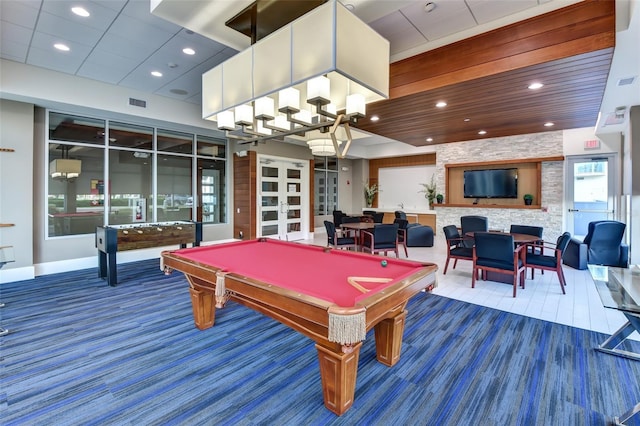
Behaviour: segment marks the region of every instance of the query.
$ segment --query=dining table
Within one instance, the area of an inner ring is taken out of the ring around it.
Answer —
[[[369,230],[375,227],[376,223],[372,222],[350,222],[352,223],[346,222],[348,223],[342,223],[339,228],[343,229],[354,230],[356,235],[355,237],[356,245],[356,250],[359,250],[362,241],[361,230]]]

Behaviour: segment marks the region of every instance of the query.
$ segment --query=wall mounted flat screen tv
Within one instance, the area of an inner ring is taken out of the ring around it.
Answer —
[[[464,198],[517,198],[517,168],[511,168],[509,169],[466,170],[464,172]]]

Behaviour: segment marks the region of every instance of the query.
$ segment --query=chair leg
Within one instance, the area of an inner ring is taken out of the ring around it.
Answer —
[[[516,295],[517,287],[518,275],[519,274],[515,273],[513,275],[513,296],[515,299]]]
[[[448,255],[447,257],[444,269],[443,275],[446,275],[449,262],[450,259]]]
[[[474,263],[472,273],[472,288],[475,288],[475,284],[477,273],[478,273],[476,265]]]
[[[566,282],[562,268],[557,269],[557,273],[561,288],[563,294],[566,294],[565,289]]]
[[[454,269],[456,268],[458,259],[456,257],[454,260],[453,270]]]
[[[403,245],[405,253],[405,256],[408,257],[408,252],[406,242],[404,242]]]

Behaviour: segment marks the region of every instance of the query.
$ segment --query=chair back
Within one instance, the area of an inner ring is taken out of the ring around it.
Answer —
[[[365,215],[374,216],[376,213],[376,211],[370,210],[363,210],[363,214]]]
[[[449,225],[442,228],[446,239],[449,245],[450,246],[454,245],[458,245],[460,242],[459,240],[461,237],[457,227],[454,225]]]
[[[556,242],[556,255],[560,254],[560,258],[561,258],[565,251],[571,238],[571,234],[568,232],[564,232],[563,234],[559,236]]]
[[[396,218],[395,220],[394,218],[394,223],[398,224],[399,229],[406,229],[408,224],[408,220],[404,219]]]
[[[616,221],[598,221],[589,223],[590,232],[585,238],[585,242],[589,236],[588,244],[588,254],[589,264],[617,265],[619,262],[621,245],[626,227],[624,223]]]
[[[340,223],[358,223],[361,221],[360,217],[354,216],[346,216],[346,215],[342,217],[342,222]]]
[[[333,223],[335,226],[339,226],[342,222],[343,217],[345,216],[343,212],[340,210],[334,210],[333,213]]]
[[[395,218],[400,219],[407,219],[405,212],[401,211],[396,211],[394,212]]]
[[[461,222],[462,233],[463,235],[468,232],[488,232],[488,221],[487,217],[481,216],[475,216],[471,215],[469,216],[461,216],[460,220]]]
[[[324,223],[327,234],[328,242],[329,244],[333,244],[335,236],[336,230],[335,224],[329,221],[325,220]]]
[[[384,212],[377,212],[373,214],[373,222],[376,223],[382,223],[384,216]]]
[[[510,233],[522,234],[536,236],[542,238],[543,232],[543,227],[536,226],[520,225],[513,225],[513,223],[510,227]]]
[[[513,269],[514,255],[514,237],[508,234],[483,232],[478,232],[474,234],[475,246],[475,251],[477,259],[482,259],[504,263],[512,267],[507,269]]]
[[[397,242],[399,225],[396,223],[392,224],[376,224],[373,230],[375,244],[374,249],[384,248],[391,248],[395,247]]]

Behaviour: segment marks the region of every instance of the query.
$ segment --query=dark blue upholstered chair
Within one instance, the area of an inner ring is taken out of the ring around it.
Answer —
[[[463,239],[460,234],[457,227],[454,225],[449,225],[442,228],[448,245],[447,257],[443,274],[446,274],[450,259],[454,259],[453,269],[455,269],[458,260],[466,260],[473,261],[473,249],[465,247],[463,244]]]
[[[376,224],[372,230],[361,230],[362,246],[363,251],[368,251],[373,254],[383,252],[386,256],[389,251],[395,252],[397,258],[399,257],[398,246],[398,233],[399,225],[396,223],[392,224]]]
[[[384,216],[384,212],[375,212],[373,215],[373,222],[376,223],[382,223],[383,221]]]
[[[524,289],[525,277],[525,252],[524,245],[514,248],[514,237],[508,234],[484,232],[475,232],[474,238],[475,242],[473,249],[473,259],[472,288],[475,288],[475,282],[479,272],[482,271],[484,277],[488,271],[506,274],[511,274],[513,277],[513,297],[516,297],[517,286],[519,276],[520,282],[520,286]]]
[[[327,234],[327,246],[337,248],[353,248],[355,251],[356,245],[356,240],[354,236],[348,233],[342,233],[345,231],[337,230],[333,222],[328,221],[324,221],[325,226]]]
[[[522,225],[513,225],[513,223],[510,227],[510,233],[522,234],[535,236],[541,238],[533,244],[536,245],[541,245],[545,243],[542,238],[543,234],[543,227],[536,226]],[[533,247],[529,246],[528,251],[533,250]],[[539,248],[535,249],[539,254],[540,252]]]
[[[563,295],[565,292],[566,281],[562,269],[562,258],[571,238],[571,234],[565,231],[557,240],[555,245],[545,244],[541,245],[533,243],[526,243],[532,250],[527,250],[525,254],[525,267],[531,268],[531,278],[533,279],[535,269],[556,271]],[[554,254],[545,254],[545,248],[547,251],[552,250]],[[531,251],[534,249],[542,249],[541,253]]]
[[[431,227],[419,224],[409,224],[406,219],[399,219],[394,219],[394,223],[398,224],[398,241],[404,248],[405,254],[408,258],[408,251],[407,247],[432,247],[434,242],[433,230]]]
[[[583,241],[573,238],[570,241],[564,254],[563,260],[565,264],[576,269],[582,270],[587,268],[587,264],[593,264],[627,268],[629,260],[629,255],[628,246],[622,242],[626,226],[623,222],[606,220],[590,222],[588,226],[588,231]]]
[[[341,226],[342,220],[345,215],[341,210],[334,210],[333,213],[333,224],[337,227]]]
[[[466,233],[471,232],[488,232],[488,221],[487,217],[481,216],[469,215],[467,216],[461,216],[460,220],[461,222],[461,232],[462,236],[465,240],[463,243],[465,247],[470,248],[474,246],[473,238],[469,238],[465,237]]]

